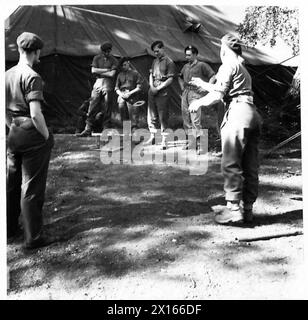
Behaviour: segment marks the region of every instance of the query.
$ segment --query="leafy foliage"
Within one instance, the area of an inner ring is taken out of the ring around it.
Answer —
[[[301,130],[300,125],[300,71],[298,67],[292,79],[287,83],[280,85],[281,79],[287,79],[283,74],[264,74],[264,77],[253,77],[254,81],[254,90],[259,101],[257,103],[264,120],[263,127],[263,136],[265,140],[268,140],[276,143],[281,140],[289,137],[293,134]],[[299,24],[298,17],[299,13],[297,8],[292,9],[275,6],[251,6],[246,9],[244,21],[239,26],[237,30],[244,44],[254,47],[259,43],[265,45],[275,46],[279,38],[283,40],[292,50],[294,56],[299,54]],[[266,81],[272,78],[272,81]]]
[[[276,6],[254,6],[252,7],[248,7],[245,12],[245,17],[243,23],[239,24],[238,31],[241,37],[246,43],[247,45],[254,46],[259,42],[265,44],[269,44],[274,47],[279,36],[288,46],[292,48],[294,56],[295,55],[299,54],[299,32],[298,9],[283,8]]]

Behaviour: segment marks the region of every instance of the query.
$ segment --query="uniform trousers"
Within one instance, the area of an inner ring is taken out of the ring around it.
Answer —
[[[122,122],[126,120],[130,120],[131,122],[131,128],[134,129],[138,128],[139,116],[139,107],[134,105],[128,101],[124,99],[119,96],[118,99],[118,105]]]
[[[192,128],[196,138],[203,134],[202,133],[202,125],[201,121],[202,111],[200,107],[197,112],[189,112],[189,106],[191,102],[204,96],[204,94],[201,94],[194,90],[189,89],[185,88],[182,94],[181,102],[181,106],[183,122],[183,126],[186,133],[188,133]]]
[[[93,128],[95,124],[95,116],[100,112],[102,112],[103,116],[102,124],[103,128],[110,128],[111,124],[112,104],[112,91],[99,88],[94,88],[91,93],[90,104],[89,103],[88,116],[86,121],[87,127],[88,129],[93,130]]]
[[[152,133],[156,133],[160,126],[162,135],[168,127],[169,111],[169,106],[170,96],[168,90],[163,89],[154,96],[150,90],[148,96],[148,112],[147,116],[149,131]]]
[[[227,201],[236,201],[243,200],[244,204],[250,204],[254,203],[258,195],[258,178],[259,160],[258,147],[261,130],[261,118],[253,104],[235,101],[232,101],[221,125],[222,153],[222,158],[221,167],[224,178],[224,186],[225,196]]]
[[[36,129],[33,125],[23,126],[23,124],[16,124],[12,123],[7,138],[7,232],[8,236],[14,235],[18,229],[18,222],[20,214],[22,216],[26,243],[30,244],[41,236],[42,228],[42,209],[44,201],[47,175],[51,151],[54,144],[53,136],[51,132],[47,141]]]

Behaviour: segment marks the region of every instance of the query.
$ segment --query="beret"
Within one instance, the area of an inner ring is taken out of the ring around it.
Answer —
[[[100,47],[102,51],[109,50],[113,49],[112,48],[112,44],[109,42],[104,42]]]
[[[240,55],[242,54],[242,50],[240,41],[238,38],[231,34],[226,34],[226,35],[222,37],[221,42],[228,46],[228,47],[236,53]]]
[[[23,32],[23,33],[19,35],[17,39],[17,43],[18,47],[26,50],[33,51],[40,49],[42,49],[44,45],[42,39],[37,35],[33,33],[27,32]]]

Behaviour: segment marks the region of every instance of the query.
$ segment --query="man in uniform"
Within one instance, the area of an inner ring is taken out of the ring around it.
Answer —
[[[121,61],[121,67],[122,71],[118,74],[115,87],[115,90],[118,95],[118,104],[122,122],[126,120],[131,120],[131,126],[132,132],[138,128],[139,114],[139,106],[134,106],[134,102],[136,102],[137,93],[141,91],[142,81],[141,75],[135,70],[131,69],[129,58],[123,58]]]
[[[162,138],[162,142],[161,149],[165,150],[167,148],[166,139],[166,130],[168,126],[170,92],[170,87],[176,72],[176,68],[174,63],[165,53],[164,43],[159,40],[152,43],[151,48],[156,57],[153,62],[150,70],[149,81],[150,88],[148,94],[148,124],[151,135],[149,140],[145,142],[145,145],[155,144],[155,133],[156,133],[160,123]]]
[[[195,112],[202,106],[208,106],[226,97],[229,102],[229,107],[224,117],[221,127],[222,149],[222,158],[221,167],[224,178],[224,186],[226,202],[226,206],[220,213],[215,216],[215,221],[220,224],[225,224],[237,222],[251,222],[253,218],[253,205],[257,198],[258,194],[258,175],[259,163],[258,156],[259,152],[258,148],[261,131],[262,120],[253,101],[252,80],[250,75],[245,66],[245,61],[242,56],[242,47],[239,39],[231,34],[226,34],[221,40],[221,49],[220,54],[222,63],[216,76],[217,80],[215,84],[211,84],[200,79],[195,78],[190,82],[210,92],[205,97],[195,100],[190,104],[189,109],[191,112]]]
[[[50,155],[54,142],[52,134],[48,130],[44,117],[41,110],[43,99],[42,79],[33,69],[33,65],[39,62],[40,52],[43,46],[42,40],[36,35],[32,33],[24,32],[17,39],[19,58],[18,64],[7,71],[5,75],[6,99],[6,124],[9,129],[7,140],[7,236],[9,241],[13,240],[20,234],[19,219],[20,213],[23,220],[23,226],[25,238],[24,249],[34,249],[46,245],[51,242],[43,236],[42,229],[43,222],[42,213]]]
[[[192,101],[200,98],[206,95],[207,91],[202,90],[199,88],[190,84],[189,83],[193,77],[201,78],[202,80],[207,82],[214,83],[216,79],[215,74],[211,67],[207,63],[197,60],[198,50],[195,46],[187,46],[184,51],[185,52],[185,56],[188,62],[183,67],[180,73],[180,77],[178,79],[182,92],[181,106],[182,112],[183,121],[183,125],[187,135],[189,130],[193,129],[193,133],[196,139],[197,145],[197,154],[203,153],[200,142],[200,135],[202,134],[201,119],[201,108],[196,112],[189,112],[189,106]],[[189,141],[184,147],[183,150],[191,149],[193,145],[193,141]]]
[[[106,42],[101,45],[102,54],[96,55],[93,59],[91,71],[97,78],[94,84],[91,94],[89,109],[87,115],[86,126],[84,130],[76,136],[82,137],[86,137],[91,136],[93,129],[95,121],[95,117],[98,112],[102,110],[103,116],[103,129],[109,128],[111,125],[112,101],[112,95],[114,87],[114,80],[116,73],[118,65],[117,59],[111,54],[112,49],[112,45],[110,42]],[[101,105],[103,102],[103,106]]]

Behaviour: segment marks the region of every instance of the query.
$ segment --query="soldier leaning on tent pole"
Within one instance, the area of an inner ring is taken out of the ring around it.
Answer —
[[[95,122],[95,116],[100,110],[103,114],[103,130],[111,127],[112,100],[112,96],[114,88],[114,79],[118,66],[118,62],[116,58],[111,54],[112,48],[112,44],[109,42],[104,42],[100,48],[102,52],[101,54],[95,56],[93,59],[91,71],[97,78],[94,84],[93,89],[91,93],[91,98],[88,112],[87,117],[85,130],[76,136],[81,137],[86,137],[91,136]]]
[[[130,63],[129,57],[125,57],[121,59],[120,64],[121,70],[118,75],[116,80],[115,89],[118,96],[118,100],[117,101],[120,113],[121,121],[123,124],[123,121],[130,120],[132,133],[138,128],[139,120],[139,109],[141,105],[137,104],[138,100],[138,94],[141,90],[142,86],[142,78],[138,71],[132,69]]]
[[[193,129],[193,133],[196,139],[196,151],[198,155],[204,153],[200,141],[200,137],[202,133],[201,120],[201,108],[196,112],[189,112],[188,106],[193,100],[198,99],[206,95],[207,91],[203,90],[196,86],[189,84],[190,79],[191,80],[192,76],[197,77],[207,82],[214,83],[216,80],[215,73],[212,69],[208,64],[197,59],[198,49],[194,46],[189,45],[184,49],[185,57],[188,62],[184,65],[179,75],[178,79],[180,87],[182,91],[181,103],[181,107],[183,122],[184,130],[188,136],[188,130]],[[182,149],[185,150],[192,149],[192,147],[195,147],[193,141],[191,139]]]
[[[176,74],[176,68],[174,62],[166,55],[165,51],[164,44],[160,39],[152,43],[151,48],[156,57],[153,62],[150,70],[149,81],[150,88],[148,94],[148,113],[147,117],[149,130],[151,135],[148,141],[145,142],[144,145],[155,145],[155,134],[160,125],[162,140],[161,149],[164,150],[167,148],[166,137],[166,130],[168,127],[169,110],[170,92],[170,86]]]
[[[5,75],[6,99],[6,124],[9,129],[7,140],[7,231],[8,243],[17,239],[22,233],[19,223],[19,215],[23,218],[24,244],[24,250],[32,250],[49,244],[51,242],[42,233],[42,210],[45,192],[47,175],[51,151],[54,144],[53,136],[48,129],[41,110],[43,99],[43,86],[41,77],[33,70],[33,65],[39,62],[40,51],[43,47],[43,42],[36,34],[24,32],[17,39],[19,58],[18,64],[7,71]]]
[[[195,112],[202,106],[209,106],[225,97],[229,99],[229,106],[221,126],[222,148],[222,161],[221,166],[224,179],[224,188],[227,205],[220,213],[215,216],[215,221],[221,224],[225,224],[237,222],[251,222],[253,218],[253,205],[258,195],[258,147],[261,130],[261,117],[257,111],[253,101],[252,80],[245,66],[242,56],[242,51],[240,40],[231,34],[227,34],[221,40],[221,49],[220,53],[222,64],[216,76],[217,81],[214,85],[194,77],[190,83],[201,87],[210,92],[204,97],[193,101],[189,107],[190,112]],[[239,205],[242,200],[242,207]]]

